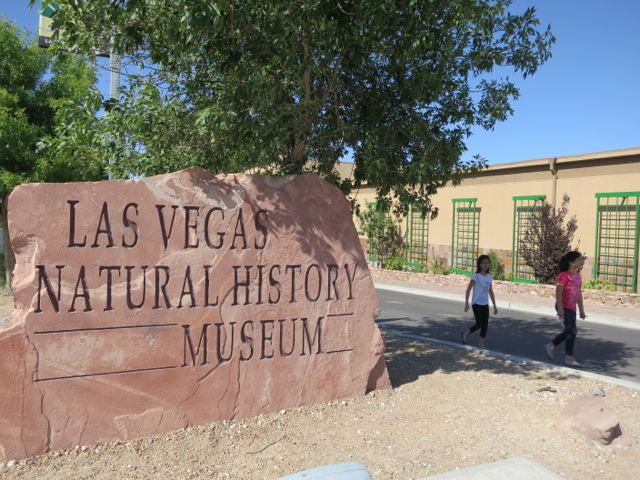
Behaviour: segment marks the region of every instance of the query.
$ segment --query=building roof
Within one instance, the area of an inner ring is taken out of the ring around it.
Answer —
[[[638,157],[637,159],[640,163],[640,147],[629,148],[604,151],[573,155],[543,158],[489,165],[487,169],[483,170],[480,175],[490,175],[494,173],[506,173],[506,171],[510,171],[522,169],[526,170],[537,169],[548,169],[552,161],[555,159],[556,165],[569,164],[576,164],[577,167],[580,163],[602,162],[607,164],[607,160],[612,163],[633,157]],[[340,162],[336,165],[336,169],[342,178],[351,178],[353,174],[353,163]]]
[[[355,169],[355,164],[353,163],[342,162],[338,162],[335,167],[338,174],[342,179],[353,178],[353,173]]]
[[[604,151],[582,154],[564,156],[550,157],[531,160],[512,162],[490,165],[486,172],[505,170],[543,166],[547,167],[555,158],[556,164],[565,164],[583,162],[589,162],[607,160],[614,162],[622,158],[627,157],[640,156],[640,147]]]

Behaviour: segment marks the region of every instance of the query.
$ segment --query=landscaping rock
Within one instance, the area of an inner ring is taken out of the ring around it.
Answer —
[[[618,437],[622,435],[621,429],[617,415],[615,413],[602,398],[591,396],[580,396],[571,401],[562,412],[561,417],[561,422],[575,431],[591,439],[604,445],[608,445]]]

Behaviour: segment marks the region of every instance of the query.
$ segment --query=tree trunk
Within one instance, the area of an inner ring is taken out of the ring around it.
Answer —
[[[15,256],[10,241],[8,226],[7,203],[8,194],[2,200],[0,220],[2,220],[0,224],[3,231],[4,239],[4,262],[6,283],[6,287],[10,292],[12,289],[12,279],[13,269],[15,265]]]

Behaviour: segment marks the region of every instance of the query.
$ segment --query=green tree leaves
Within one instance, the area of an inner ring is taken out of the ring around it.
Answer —
[[[395,1],[343,0],[221,1],[159,0],[117,2],[102,0],[87,2],[60,0],[61,9],[53,20],[63,31],[61,47],[86,55],[113,39],[113,48],[137,69],[117,108],[107,113],[101,128],[113,138],[117,173],[151,174],[196,164],[215,172],[257,169],[283,175],[313,170],[335,181],[335,165],[349,150],[355,162],[354,178],[343,181],[341,187],[346,190],[366,184],[377,189],[382,204],[392,204],[402,212],[410,203],[429,212],[432,207],[429,199],[438,188],[483,168],[486,162],[479,156],[462,162],[466,139],[475,125],[489,129],[509,116],[519,91],[507,74],[532,75],[549,56],[554,37],[548,28],[543,29],[532,7],[517,15],[510,10],[510,0],[431,0]]]
[[[62,53],[55,55],[41,49],[26,33],[10,22],[0,21],[0,201],[18,184],[29,181],[63,181],[100,178],[102,169],[97,163],[92,165],[79,156],[77,151],[65,152],[59,146],[51,148],[57,130],[71,132],[75,135],[82,135],[101,106],[101,100],[97,91],[93,89],[96,79],[95,69],[81,57]],[[81,112],[85,115],[72,115]]]
[[[7,235],[7,212],[6,199],[11,190],[21,183],[33,181],[66,181],[102,178],[104,161],[98,153],[101,149],[97,141],[91,141],[96,135],[96,115],[102,103],[99,93],[92,88],[97,78],[93,67],[78,56],[61,53],[54,55],[39,48],[26,32],[17,28],[15,24],[0,20],[0,224],[5,234],[5,257],[7,280],[11,274],[13,258]]]

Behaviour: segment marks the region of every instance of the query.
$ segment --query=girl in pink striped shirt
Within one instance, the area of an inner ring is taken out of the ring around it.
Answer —
[[[579,307],[581,320],[586,317],[581,289],[582,281],[580,274],[585,259],[579,251],[573,251],[566,254],[560,262],[560,271],[556,283],[556,310],[564,322],[564,331],[555,337],[553,341],[545,345],[545,349],[549,358],[553,360],[555,347],[565,341],[565,364],[575,367],[583,366],[574,358],[574,347],[577,334],[576,313]]]

